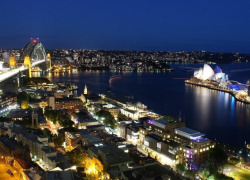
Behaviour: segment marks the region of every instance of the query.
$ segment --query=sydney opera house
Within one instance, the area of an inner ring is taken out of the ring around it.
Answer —
[[[214,70],[207,64],[204,64],[204,67],[194,72],[194,77],[201,80],[208,80],[215,81],[221,84],[224,83],[224,84],[226,83],[227,85],[228,81],[228,75],[227,75],[224,73],[222,71],[219,67],[220,66],[216,66]]]
[[[199,68],[199,69],[195,71],[193,77],[189,80],[184,81],[189,84],[192,84],[218,90],[227,92],[235,96],[237,100],[239,100],[243,102],[250,103],[250,91],[249,93],[250,86],[237,82],[238,81],[229,80],[228,75],[222,72],[221,68],[218,67],[220,66],[216,66],[213,70],[213,68],[207,64],[204,64],[203,68]]]

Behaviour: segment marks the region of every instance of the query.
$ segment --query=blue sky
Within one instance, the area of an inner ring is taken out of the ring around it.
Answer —
[[[64,48],[89,49],[116,49],[178,51],[205,50],[208,51],[250,53],[250,0],[140,0],[53,0],[25,0],[21,1],[13,0],[2,0],[0,11],[0,48],[23,48],[26,43],[29,42],[30,37],[39,37],[46,49],[60,49]]]

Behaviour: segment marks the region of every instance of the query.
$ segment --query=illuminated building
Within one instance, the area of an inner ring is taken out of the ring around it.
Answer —
[[[55,96],[49,96],[47,100],[48,100],[48,106],[52,107],[52,109],[55,109]]]
[[[250,158],[250,144],[247,144],[246,146],[248,155]]]
[[[206,64],[204,64],[203,68],[201,68],[198,70],[194,72],[194,77],[201,80],[211,80],[215,81],[219,83],[227,83],[228,79],[228,76],[224,73],[222,71],[217,65],[214,70],[208,65]]]
[[[136,121],[122,121],[117,123],[117,132],[118,136],[123,138],[135,145],[138,143],[139,139],[139,129],[142,125],[139,123],[134,122]]]
[[[13,167],[18,171],[16,172],[20,175],[23,175],[23,172],[31,168],[30,163],[28,163],[27,159],[24,159],[17,157],[14,159]]]
[[[204,137],[206,135],[199,132],[189,128],[183,127],[175,129],[175,134],[176,134],[174,138],[175,141],[181,144],[178,155],[179,163],[186,163],[188,169],[198,168],[197,167],[197,165],[207,160],[207,154],[210,148],[214,148],[215,144],[215,143],[208,139]]]
[[[86,95],[88,94],[88,92],[86,84],[85,85],[83,94]]]
[[[25,56],[24,61],[24,66],[28,66],[28,77],[31,78],[31,64],[30,57],[29,56]]]
[[[86,152],[86,153],[89,158],[86,165],[91,167],[85,167],[90,169],[89,171],[94,173],[95,174],[99,174],[99,172],[103,170],[109,174],[111,178],[115,179],[121,177],[121,173],[124,171],[129,170],[129,165],[134,162],[132,160],[127,153],[126,153],[121,149],[115,146],[111,145],[107,145],[103,143],[95,143],[94,146],[89,146]],[[93,162],[97,162],[97,168],[95,163],[95,165],[94,166]]]
[[[159,119],[161,120],[148,120],[146,124],[146,126],[150,132],[154,132],[160,134],[164,140],[166,139],[170,139],[174,137],[174,131],[176,128],[185,127],[185,123],[181,118],[177,121],[172,122],[168,122],[167,120]]]
[[[10,68],[14,68],[16,65],[16,60],[15,56],[11,56],[9,62],[9,66]]]
[[[100,160],[95,157],[90,158],[92,157],[87,156],[85,159],[85,174],[86,172],[87,176],[89,176],[93,178],[94,177],[96,179],[110,179],[109,174],[104,172],[104,167]]]
[[[118,108],[109,108],[107,109],[115,119],[118,118],[119,112],[120,114],[120,109]]]
[[[65,150],[66,152],[70,151],[69,152],[76,148],[78,145],[79,140],[80,142],[80,138],[77,137],[74,133],[70,132],[65,132],[65,144],[66,142],[65,146]]]
[[[83,103],[81,99],[75,98],[70,98],[66,97],[60,98],[56,98],[53,96],[49,96],[47,100],[48,100],[48,105],[52,107],[54,109],[67,109],[69,111],[80,111],[83,107]]]
[[[132,119],[133,120],[138,120],[139,116],[139,112],[136,110],[131,109],[127,108],[123,108],[125,109],[121,109],[121,114],[122,114]]]
[[[24,180],[31,180],[38,179],[42,179],[42,177],[44,174],[44,172],[42,171],[36,170],[33,168],[31,168],[28,170],[23,171],[22,175],[23,179]]]
[[[80,118],[79,120],[78,118],[77,127],[79,129],[87,129],[88,126],[92,126],[101,125],[101,123],[95,119],[93,118],[87,118],[83,119],[85,118]]]
[[[0,156],[3,156],[4,160],[6,163],[7,164],[13,166],[14,159],[17,157],[24,159],[26,159],[26,162],[30,162],[31,160],[29,156],[29,149],[28,147],[23,145],[22,143],[18,142],[12,138],[10,140],[8,136],[1,136],[0,139]]]
[[[156,158],[160,163],[169,165],[174,166],[178,163],[185,163],[188,169],[195,169],[199,163],[206,161],[207,155],[208,150],[214,147],[215,143],[212,142],[208,139],[204,137],[205,135],[199,132],[185,127],[185,123],[181,122],[181,121],[173,123],[168,123],[164,120],[148,120],[147,127],[148,128],[140,127],[139,136],[139,143],[143,145],[148,151],[151,157]]]
[[[57,167],[60,164],[65,162],[65,158],[62,154],[58,153],[55,149],[50,146],[48,146],[48,137],[43,134],[41,130],[36,129],[28,130],[25,128],[21,126],[22,127],[17,127],[9,128],[9,129],[8,133],[9,137],[15,137],[18,143],[22,143],[24,147],[26,144],[29,148],[30,152],[30,156],[33,161],[39,161],[39,163],[41,163],[45,164],[48,169],[53,169]]]

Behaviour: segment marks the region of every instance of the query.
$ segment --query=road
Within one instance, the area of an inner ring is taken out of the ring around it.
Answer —
[[[10,166],[8,165],[7,167],[6,164],[2,161],[0,159],[0,179],[3,180],[19,180],[23,179],[19,177],[17,173],[14,173],[14,169]],[[14,177],[11,177],[11,175],[7,173],[8,168],[14,175]]]

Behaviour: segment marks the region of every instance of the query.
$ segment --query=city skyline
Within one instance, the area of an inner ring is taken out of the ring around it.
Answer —
[[[113,50],[180,51],[200,51],[202,50],[215,52],[250,53],[250,34],[248,33],[250,29],[248,14],[248,9],[250,2],[245,1],[237,2],[231,0],[227,1],[198,1],[194,0],[190,2],[180,1],[171,2],[167,1],[145,1],[141,2],[125,1],[114,2],[110,1],[77,1],[73,4],[66,1],[45,1],[41,4],[35,4],[30,1],[21,2],[3,1],[2,3],[5,7],[0,13],[0,19],[2,24],[0,40],[0,48],[14,48],[18,49],[23,48],[23,44],[32,37],[39,37],[47,49],[94,49]]]

